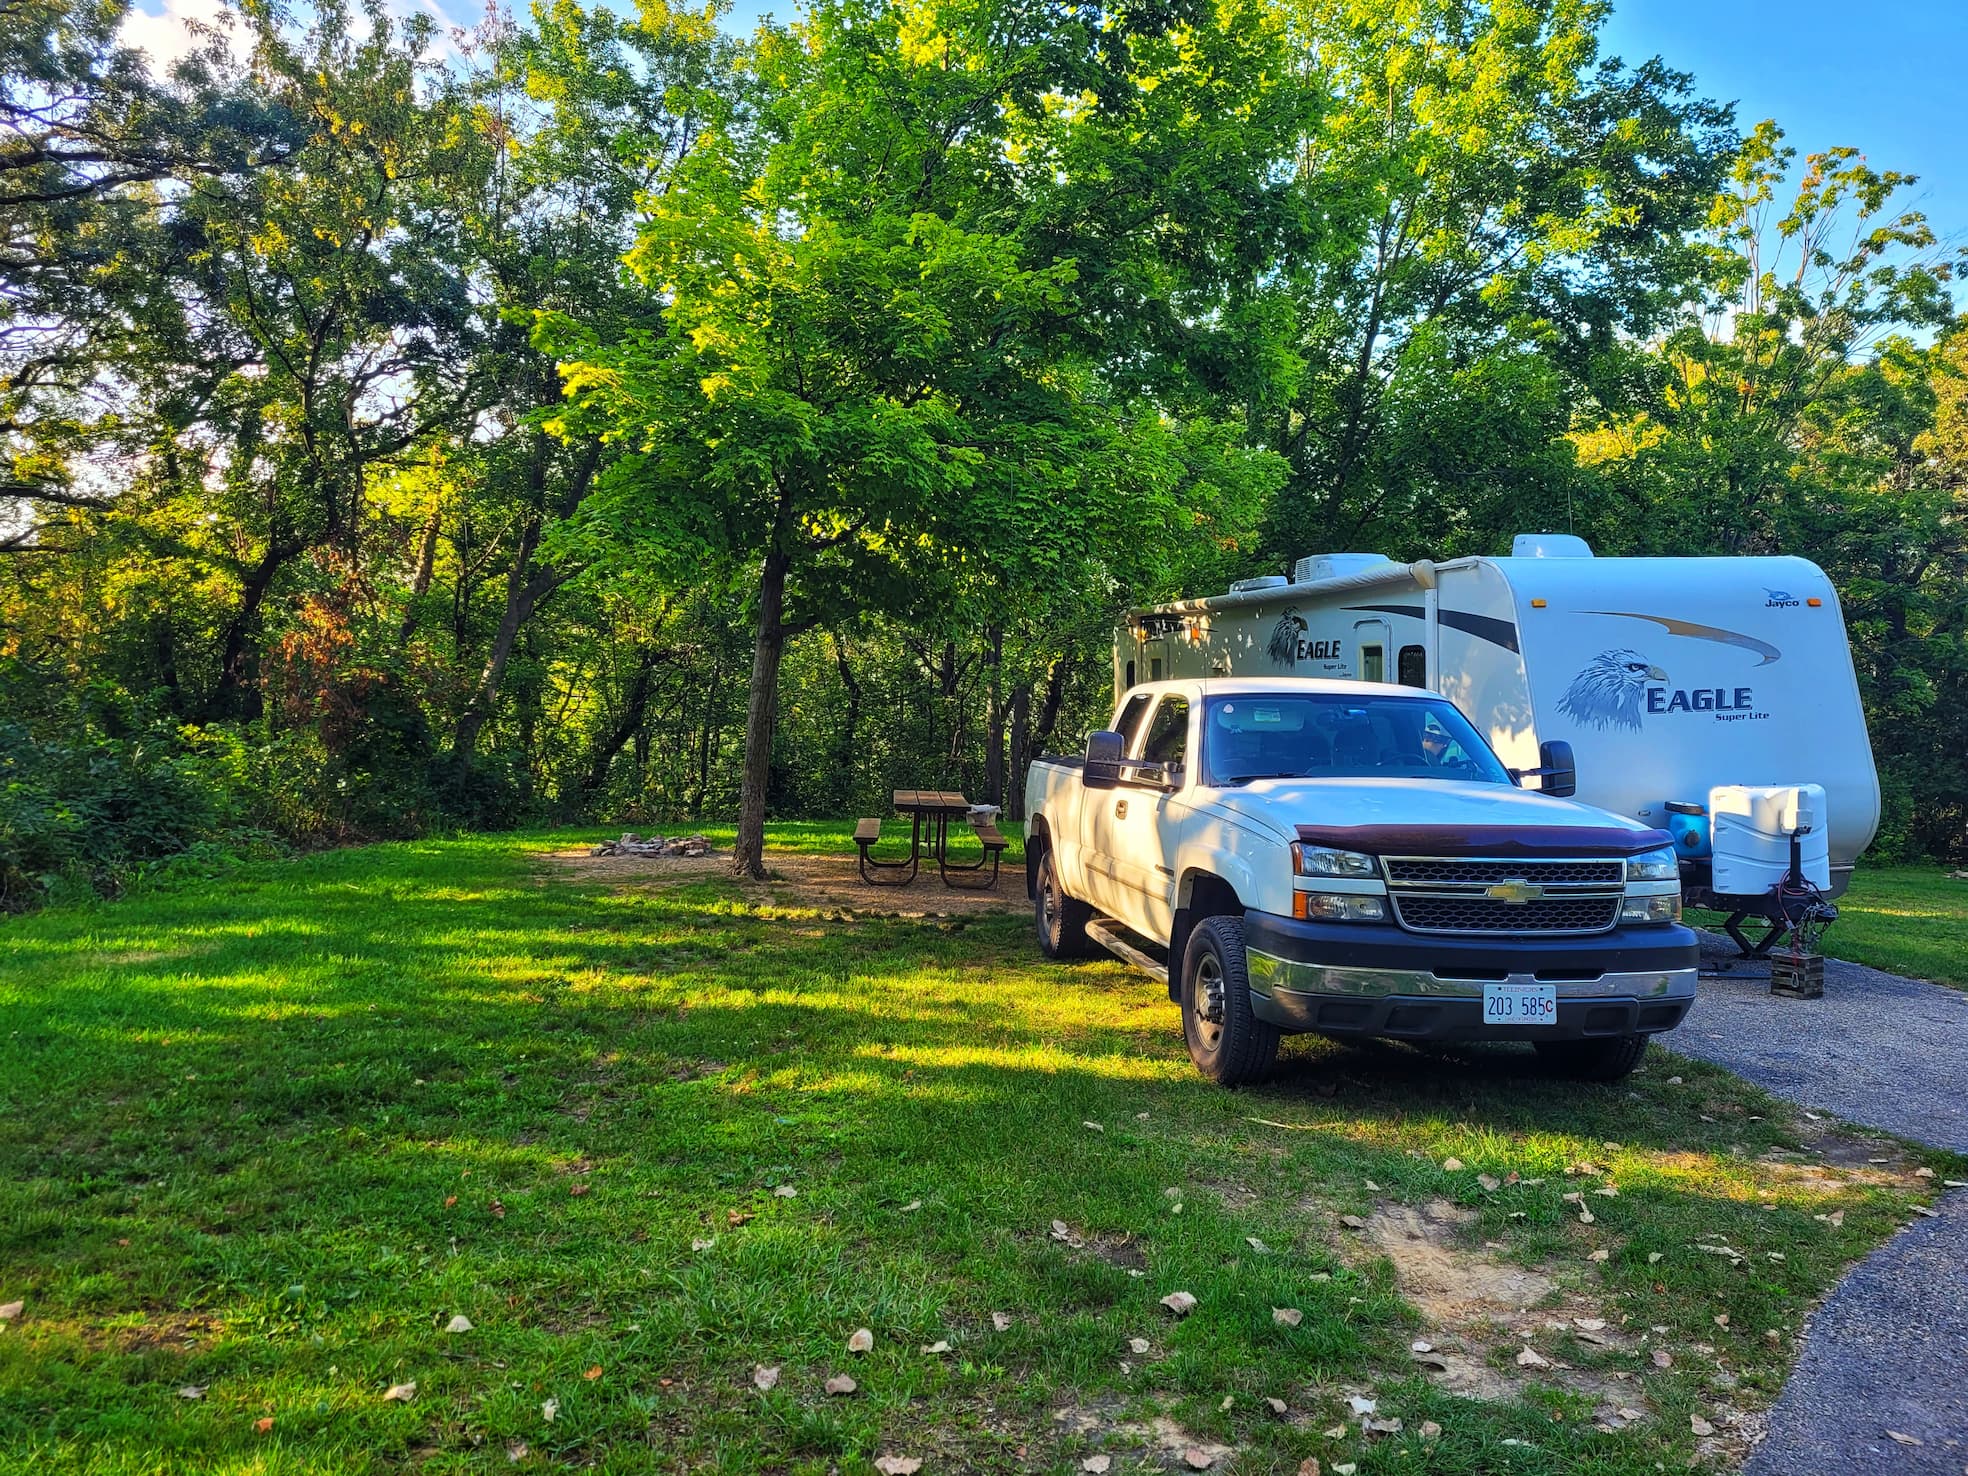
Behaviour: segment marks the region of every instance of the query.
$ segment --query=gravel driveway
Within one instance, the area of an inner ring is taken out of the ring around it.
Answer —
[[[1941,1200],[1939,1218],[1920,1220],[1853,1269],[1813,1317],[1802,1358],[1770,1415],[1768,1436],[1751,1455],[1743,1476],[1809,1476],[1876,1472],[1910,1476],[1963,1476],[1968,1469],[1968,1191],[1954,1191]],[[1736,962],[1732,945],[1705,942],[1699,1003],[1679,1030],[1658,1038],[1670,1049],[1721,1065],[1786,1099],[1910,1139],[1968,1153],[1968,993],[1837,960],[1827,960],[1825,998],[1807,1002],[1769,995],[1766,965]],[[1888,1429],[1920,1443],[1894,1442]]]
[[[1935,1146],[1968,1153],[1968,993],[1834,959],[1826,961],[1826,993],[1820,1001],[1800,1001],[1769,994],[1767,963],[1737,961],[1733,945],[1705,940],[1699,1002],[1678,1030],[1656,1038],[1670,1049],[1717,1063],[1779,1096],[1863,1124]]]

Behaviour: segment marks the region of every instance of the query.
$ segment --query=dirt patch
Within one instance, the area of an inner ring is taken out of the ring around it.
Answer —
[[[1157,1417],[1147,1425],[1125,1424],[1118,1427],[1116,1432],[1148,1444],[1165,1462],[1187,1466],[1186,1453],[1193,1450],[1201,1452],[1212,1466],[1220,1464],[1235,1454],[1234,1448],[1193,1435],[1174,1421],[1165,1417]]]
[[[1907,1161],[1901,1145],[1891,1139],[1855,1136],[1841,1125],[1800,1112],[1796,1124],[1798,1140],[1826,1165],[1835,1168],[1856,1170],[1886,1178],[1903,1169]]]
[[[1146,1270],[1147,1261],[1141,1246],[1132,1235],[1113,1235],[1098,1232],[1088,1240],[1088,1248],[1102,1259],[1119,1268],[1130,1270]]]
[[[1201,1190],[1214,1195],[1225,1210],[1235,1213],[1246,1211],[1258,1203],[1259,1197],[1257,1193],[1245,1185],[1228,1181],[1202,1181],[1196,1186]]]
[[[1084,1233],[1061,1222],[1056,1222],[1045,1233],[1045,1240],[1065,1246],[1066,1250],[1077,1255],[1090,1254],[1120,1269],[1139,1275],[1146,1270],[1147,1260],[1141,1244],[1134,1235],[1103,1232]]]
[[[1369,1245],[1392,1262],[1401,1294],[1423,1315],[1427,1337],[1415,1350],[1416,1367],[1445,1392],[1483,1401],[1506,1401],[1522,1397],[1524,1378],[1569,1389],[1614,1406],[1647,1410],[1639,1388],[1628,1380],[1570,1366],[1547,1348],[1548,1361],[1526,1375],[1496,1365],[1520,1347],[1547,1334],[1583,1336],[1603,1347],[1620,1346],[1622,1335],[1584,1305],[1564,1307],[1562,1320],[1547,1309],[1560,1290],[1554,1278],[1531,1268],[1502,1263],[1460,1244],[1463,1232],[1479,1218],[1474,1212],[1437,1198],[1419,1206],[1385,1203],[1368,1220],[1365,1237]],[[1540,1318],[1528,1316],[1533,1308],[1544,1309]]]
[[[1515,1398],[1522,1392],[1516,1382],[1488,1365],[1481,1356],[1448,1349],[1437,1349],[1434,1357],[1441,1366],[1430,1365],[1424,1368],[1433,1383],[1447,1393],[1482,1401],[1507,1401]]]
[[[1103,1409],[1073,1405],[1054,1411],[1053,1419],[1064,1433],[1082,1436],[1095,1441],[1114,1436],[1122,1443],[1143,1449],[1148,1459],[1170,1467],[1184,1467],[1185,1452],[1202,1451],[1211,1467],[1219,1467],[1236,1453],[1235,1448],[1195,1435],[1165,1416],[1157,1416],[1147,1422],[1112,1422],[1114,1407]]]
[[[1437,1198],[1420,1207],[1397,1204],[1382,1205],[1368,1221],[1366,1233],[1370,1243],[1393,1262],[1400,1290],[1432,1326],[1449,1328],[1509,1318],[1545,1301],[1556,1288],[1550,1277],[1524,1267],[1507,1265],[1455,1245],[1459,1232],[1475,1220],[1475,1214]]]
[[[161,1351],[183,1353],[224,1332],[224,1323],[218,1319],[172,1311],[161,1311],[146,1316],[145,1322],[106,1329],[90,1329],[84,1333],[84,1340],[93,1348],[111,1347],[120,1352],[134,1354]]]
[[[862,880],[855,855],[814,855],[769,851],[765,860],[772,875],[764,882],[741,879],[736,883],[751,905],[865,917],[946,918],[1028,912],[1022,867],[1005,865],[994,889],[962,890],[944,885],[933,864],[926,864],[909,886],[876,886]],[[539,853],[535,855],[564,875],[626,888],[677,885],[691,882],[733,879],[729,855],[694,858],[593,856],[584,848]]]

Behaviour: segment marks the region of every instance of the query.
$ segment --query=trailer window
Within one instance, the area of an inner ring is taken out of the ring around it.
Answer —
[[[1385,674],[1384,647],[1377,643],[1362,645],[1360,659],[1360,680],[1368,682],[1382,682],[1386,680]]]
[[[1123,684],[1124,688],[1132,688],[1136,683],[1136,664],[1134,659],[1130,658],[1125,665],[1125,679]]]
[[[1427,687],[1426,656],[1425,649],[1420,645],[1405,645],[1399,651],[1397,667],[1397,679],[1400,684],[1421,688]]]

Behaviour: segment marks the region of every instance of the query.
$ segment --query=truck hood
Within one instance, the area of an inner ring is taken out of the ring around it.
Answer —
[[[1502,785],[1407,779],[1286,779],[1261,780],[1215,792],[1211,806],[1248,826],[1281,838],[1375,853],[1443,855],[1630,854],[1672,844],[1671,836],[1630,819],[1577,802]]]

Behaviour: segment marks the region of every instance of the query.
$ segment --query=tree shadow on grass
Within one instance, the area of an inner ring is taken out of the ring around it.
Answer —
[[[1791,1257],[1748,1276],[1673,1239],[1680,1287],[1756,1329],[1796,1315],[1841,1253],[1811,1212],[1831,1191],[1758,1210],[1759,1155],[1794,1139],[1794,1122],[1731,1077],[1676,1062],[1691,1086],[1590,1087],[1544,1077],[1523,1051],[1455,1055],[1294,1043],[1275,1082],[1228,1094],[1195,1077],[1166,997],[1118,964],[1044,965],[1017,920],[981,919],[957,930],[894,918],[793,929],[713,888],[680,896],[537,884],[519,856],[410,848],[335,859],[226,896],[158,898],[81,918],[41,917],[14,935],[0,1009],[10,1068],[0,1087],[0,1288],[26,1287],[48,1330],[14,1337],[0,1354],[0,1417],[52,1439],[85,1439],[93,1400],[190,1441],[243,1452],[244,1411],[221,1433],[215,1407],[175,1402],[170,1380],[207,1381],[276,1403],[299,1441],[407,1451],[412,1440],[542,1438],[537,1407],[551,1393],[568,1412],[550,1435],[587,1457],[647,1441],[663,1377],[695,1391],[679,1438],[773,1462],[803,1421],[727,1426],[753,1361],[822,1370],[853,1326],[877,1327],[886,1350],[866,1379],[875,1413],[848,1419],[847,1448],[947,1393],[1017,1405],[1037,1390],[1174,1391],[1229,1437],[1269,1439],[1217,1405],[1287,1379],[1305,1390],[1402,1371],[1409,1314],[1334,1217],[1378,1199],[1452,1199],[1516,1254],[1565,1254],[1605,1295],[1642,1296],[1661,1224],[1692,1207],[1748,1254],[1782,1243]],[[1589,1267],[1564,1169],[1588,1154],[1619,1168],[1623,1190],[1596,1217],[1609,1262]],[[169,1344],[116,1330],[194,1311],[223,1329]],[[954,1337],[981,1373],[961,1376],[908,1350]],[[1486,1168],[1549,1181],[1495,1204],[1474,1179]],[[376,1392],[415,1368],[424,1408],[380,1407]],[[1200,1296],[1206,1312],[1174,1325],[1155,1299],[1178,1286]],[[1127,1335],[1152,1337],[1156,1359],[1119,1373]],[[483,1330],[462,1344],[436,1332],[456,1309]],[[1301,1329],[1273,1322],[1274,1305],[1308,1311]],[[74,1400],[38,1394],[58,1371]],[[990,1311],[1030,1310],[1000,1333]]]

